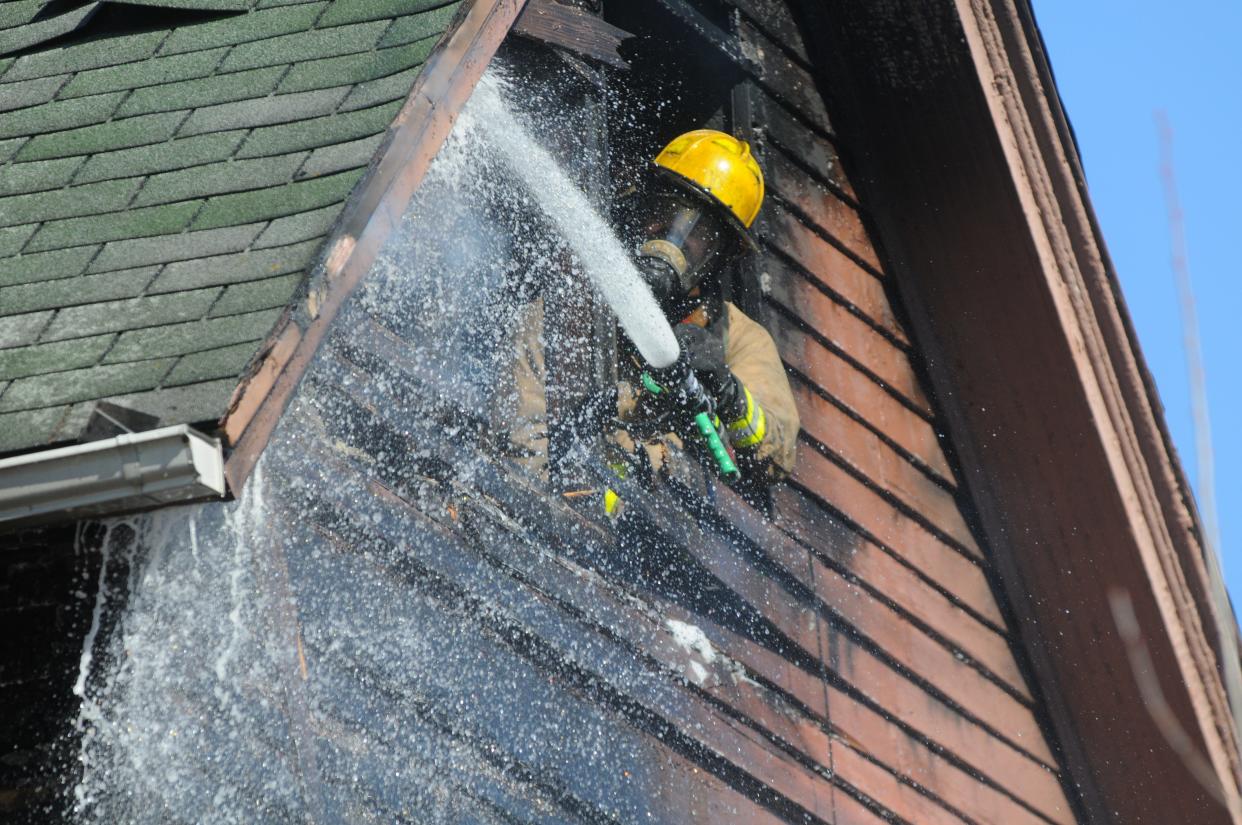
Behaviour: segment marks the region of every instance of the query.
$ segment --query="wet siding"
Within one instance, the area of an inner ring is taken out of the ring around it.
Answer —
[[[919,352],[902,325],[894,290],[864,227],[863,214],[839,160],[833,128],[811,78],[808,56],[793,16],[779,0],[735,0],[735,24],[741,52],[753,58],[752,120],[768,176],[770,202],[762,223],[766,322],[777,339],[800,405],[804,428],[795,480],[777,494],[776,523],[810,551],[812,589],[831,621],[822,622],[833,676],[871,696],[884,723],[920,739],[944,760],[930,770],[923,754],[894,747],[881,756],[859,738],[833,741],[833,757],[876,755],[884,771],[863,773],[852,783],[895,811],[903,776],[969,819],[988,822],[1075,821],[1057,777],[1059,766],[1037,721],[1038,710],[1013,653],[1017,642],[991,590],[987,557],[970,529],[931,403],[916,368]],[[834,723],[842,720],[853,700],[845,696],[832,705]],[[848,780],[851,770],[843,760],[837,769]]]
[[[916,357],[840,166],[827,117],[808,93],[796,48],[786,50],[752,32],[766,66],[756,73],[752,111],[772,189],[763,229],[764,318],[780,344],[800,401],[805,429],[796,478],[776,491],[775,522],[765,520],[723,488],[707,501],[673,487],[653,494],[597,468],[598,481],[620,490],[627,513],[614,523],[596,505],[550,497],[540,482],[479,443],[455,376],[422,367],[436,348],[434,329],[356,301],[342,317],[277,436],[266,470],[269,502],[297,503],[273,518],[304,538],[286,550],[311,693],[304,753],[310,751],[326,809],[340,811],[344,800],[372,813],[467,811],[481,822],[1071,823],[1075,821],[988,578],[986,557],[966,523],[930,402],[913,367]],[[391,659],[332,642],[375,603],[387,605],[374,619],[414,629],[426,647]],[[442,794],[416,798],[378,766],[394,760],[434,775]],[[335,483],[298,497],[309,466]],[[352,582],[333,601],[319,594],[326,580]],[[457,437],[445,439],[446,420],[458,422]]]
[[[1073,823],[1054,754],[1038,723],[1038,708],[1013,653],[1013,636],[989,584],[986,552],[968,527],[909,338],[837,155],[831,125],[807,73],[798,31],[777,0],[738,0],[737,35],[709,31],[752,73],[751,118],[771,186],[762,234],[763,319],[776,337],[799,399],[804,424],[797,475],[775,492],[775,520],[768,521],[723,488],[704,498],[674,484],[653,493],[589,465],[599,486],[615,486],[626,504],[620,520],[605,518],[597,502],[551,496],[537,477],[496,454],[452,352],[436,339],[454,320],[401,312],[390,281],[368,280],[338,318],[240,502],[188,514],[209,557],[205,535],[250,530],[222,558],[256,554],[249,567],[266,602],[254,611],[265,631],[247,678],[216,686],[193,677],[176,686],[174,716],[223,719],[199,744],[170,755],[181,784],[151,782],[120,803],[167,822],[188,819],[227,787],[234,810],[261,811],[265,821],[560,823]],[[128,701],[159,716],[159,702],[142,701],[150,681],[133,679]],[[164,565],[198,563],[183,549],[154,556]],[[191,568],[168,580],[196,575],[216,588],[229,577]],[[227,620],[224,641],[207,638],[203,649],[232,651]]]

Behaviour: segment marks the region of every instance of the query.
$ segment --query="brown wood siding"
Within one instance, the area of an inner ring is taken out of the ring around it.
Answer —
[[[566,500],[468,434],[485,427],[451,406],[459,388],[423,365],[431,332],[376,315],[378,303],[347,299],[285,415],[264,459],[271,533],[294,536],[273,567],[311,683],[281,700],[296,749],[305,781],[331,806],[361,803],[379,820],[399,821],[396,803],[381,792],[394,764],[432,770],[455,816],[486,822],[834,823],[838,825],[1070,825],[1077,822],[1054,745],[1045,736],[1038,697],[1015,656],[1015,633],[993,590],[989,554],[971,528],[934,404],[916,369],[919,353],[838,155],[832,125],[805,63],[806,51],[784,0],[733,0],[734,32],[707,31],[751,75],[752,131],[769,176],[770,196],[760,227],[761,319],[778,341],[804,420],[794,479],[774,490],[774,519],[764,519],[727,489],[681,498],[673,485],[657,493],[596,466],[593,484],[617,489],[626,507],[615,521],[584,500]],[[383,622],[417,629],[420,644],[374,651],[341,643],[340,604],[383,605]],[[698,628],[711,655],[677,637],[677,623]],[[332,784],[340,776],[355,776],[359,789]],[[311,476],[333,481],[307,490]]]
[[[790,11],[781,0],[731,0],[740,52],[751,59],[753,133],[767,176],[769,198],[760,225],[765,317],[786,363],[804,423],[794,481],[776,495],[776,524],[809,553],[809,566],[799,572],[832,622],[819,622],[821,662],[842,681],[844,695],[828,697],[829,719],[834,726],[851,725],[874,741],[876,726],[902,724],[953,765],[930,770],[909,747],[870,751],[864,739],[850,733],[832,749],[833,767],[854,788],[893,812],[917,822],[942,821],[929,812],[911,814],[899,776],[917,780],[924,792],[972,822],[1076,821],[1059,778],[1061,767],[1040,723],[1037,702],[1015,657],[1016,637],[992,590],[988,557],[970,526],[934,407],[916,367],[919,352],[901,323],[902,312],[838,155],[832,123],[810,74],[806,50]],[[850,687],[869,697],[872,705],[864,709],[852,701]],[[844,756],[861,752],[876,758],[862,766]],[[796,639],[796,615],[782,623]]]

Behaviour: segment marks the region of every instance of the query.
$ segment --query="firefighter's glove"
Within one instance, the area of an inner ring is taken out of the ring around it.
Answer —
[[[642,375],[643,391],[639,397],[635,415],[629,425],[630,433],[641,439],[664,433],[674,433],[683,438],[696,436],[695,416],[699,413],[714,414],[715,402],[689,365],[686,351],[683,350],[678,360],[672,365],[663,369],[650,369]]]
[[[685,323],[677,325],[674,331],[688,365],[715,400],[717,417],[724,422],[729,441],[737,450],[756,450],[766,436],[766,419],[763,408],[726,364],[723,325],[715,324],[707,328]]]
[[[714,400],[716,414],[726,423],[744,417],[746,409],[746,395],[743,386],[727,366],[722,324],[715,324],[706,328],[683,322],[674,328],[674,333],[683,352],[685,361]]]

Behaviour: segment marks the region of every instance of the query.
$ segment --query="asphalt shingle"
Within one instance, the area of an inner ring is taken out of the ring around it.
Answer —
[[[346,143],[336,144],[315,150],[299,170],[298,177],[315,177],[367,165],[383,142],[384,134],[379,134]]]
[[[201,202],[184,202],[80,218],[72,218],[45,223],[28,244],[28,250],[35,251],[57,249],[85,243],[97,243],[126,238],[144,237],[174,233],[184,229],[202,206]]]
[[[450,6],[455,8],[458,4],[452,0],[371,0],[365,3],[335,3],[320,19],[318,25],[324,27],[384,18],[397,18],[442,7]]]
[[[130,297],[139,295],[152,280],[160,267],[145,267],[93,275],[85,275],[48,281],[42,281],[0,288],[0,305],[8,312],[28,312],[41,309],[58,308]]]
[[[139,183],[138,179],[122,179],[29,194],[0,197],[0,226],[7,226],[106,213],[114,213],[124,207],[137,191]]]
[[[70,182],[79,168],[83,165],[84,159],[80,157],[71,157],[39,162],[11,164],[0,173],[0,196],[29,193],[58,188]]]
[[[52,99],[69,75],[57,75],[43,78],[36,78],[26,81],[0,85],[0,112],[7,112],[44,103]]]
[[[354,86],[339,108],[344,112],[362,109],[393,100],[405,100],[422,68],[418,67]]]
[[[34,134],[17,153],[16,160],[23,162],[78,155],[92,154],[162,142],[171,137],[178,126],[186,117],[186,112],[170,112],[125,119],[47,134]]]
[[[135,362],[118,365],[102,365],[14,380],[0,398],[0,413],[43,408],[157,387],[174,363],[174,359],[158,359],[153,361]]]
[[[0,353],[0,451],[76,438],[97,401],[106,399],[159,416],[165,423],[210,421],[223,413],[239,375],[305,281],[350,193],[362,178],[429,54],[460,3],[432,0],[135,0],[136,4],[249,12],[166,31],[105,37],[0,60],[0,139]],[[40,35],[28,25],[44,0],[0,2],[0,43],[10,28],[27,40]]]
[[[252,248],[257,249],[287,245],[314,238],[325,236],[340,214],[340,208],[334,204],[319,209],[288,216],[272,221],[253,243]]]
[[[155,57],[136,63],[131,63],[79,72],[59,93],[61,99],[114,91],[136,89],[207,76],[213,71],[227,51],[227,47],[164,57]]]
[[[29,22],[46,2],[46,0],[11,0],[0,5],[0,28],[9,28]]]
[[[178,323],[201,318],[216,300],[220,293],[219,287],[184,293],[144,297],[66,308],[59,311],[40,340],[51,341],[164,324]]]
[[[90,366],[98,362],[115,338],[115,334],[107,334],[88,338],[0,350],[0,378],[9,380]]]
[[[194,111],[179,131],[180,135],[191,135],[233,129],[241,127],[253,127],[298,120],[331,114],[351,91],[350,86],[252,99],[201,108]]]
[[[122,333],[105,358],[106,363],[182,355],[205,349],[211,349],[259,339],[266,335],[282,312],[280,308],[131,331]]]
[[[169,8],[182,8],[215,11],[247,11],[251,6],[254,0],[124,0],[131,5],[145,5]]]
[[[163,386],[175,386],[228,377],[238,377],[257,350],[261,341],[255,340],[249,342],[191,354],[182,357],[163,381]]]
[[[13,156],[30,138],[24,136],[5,140],[0,140],[0,163],[8,162]]]
[[[313,258],[320,244],[319,238],[300,244],[205,258],[199,258],[167,265],[147,291],[152,294],[193,289],[206,286],[259,280],[277,275],[303,271]]]
[[[271,219],[343,201],[363,174],[363,170],[357,169],[328,176],[266,189],[219,196],[210,199],[195,219],[191,228],[197,230]]]
[[[203,165],[228,159],[233,156],[247,133],[242,129],[168,141],[152,145],[101,153],[90,157],[73,179],[76,184],[114,178],[146,175]]]
[[[456,13],[459,3],[440,6],[432,11],[416,14],[408,14],[396,19],[377,45],[382,48],[410,43],[430,37],[438,37],[446,28]]]
[[[6,258],[18,254],[37,228],[37,225],[10,226],[0,230],[0,258]]]
[[[125,96],[122,91],[68,100],[50,102],[7,113],[0,120],[0,138],[57,131],[98,123],[107,120]]]
[[[357,111],[321,117],[268,127],[255,129],[238,151],[237,157],[243,158],[286,153],[302,149],[309,149],[368,136],[385,131],[400,109],[401,102],[393,102]]]
[[[158,31],[125,37],[91,40],[60,48],[47,49],[31,53],[18,58],[0,78],[3,83],[68,72],[77,72],[95,68],[133,62],[150,57],[167,35]]]
[[[412,61],[421,63],[427,55],[413,55],[408,48],[392,48],[376,51],[365,51],[361,53],[295,64],[281,81],[278,90],[282,93],[311,90],[367,81],[401,71],[409,67]]]
[[[336,27],[329,29],[314,29],[235,47],[224,60],[220,71],[236,71],[277,64],[285,64],[372,50],[390,24],[388,20],[371,23]]]
[[[212,309],[209,317],[226,316],[259,309],[285,306],[295,293],[303,277],[300,273],[253,282],[229,286]]]
[[[248,247],[264,228],[263,222],[200,232],[190,232],[143,238],[130,238],[108,243],[90,265],[88,271],[92,273],[221,254],[231,251]]]
[[[135,90],[116,111],[116,118],[166,111],[179,110],[264,97],[273,91],[286,69],[285,65],[229,74],[218,74],[155,86],[150,86]]]
[[[68,405],[36,411],[0,415],[0,453],[32,446],[50,443],[58,426],[70,409]]]
[[[161,56],[256,41],[264,41],[281,35],[309,29],[329,3],[318,2],[304,5],[258,11],[241,17],[231,18],[178,29],[170,35],[159,50]]]
[[[133,206],[138,207],[284,184],[293,178],[295,172],[309,156],[306,152],[296,154],[249,160],[232,160],[154,175],[147,179],[133,201]],[[0,222],[4,214],[4,200],[0,198]]]
[[[98,246],[81,246],[41,253],[26,253],[0,262],[0,286],[4,286],[70,277],[81,274],[99,248]]]
[[[156,416],[164,423],[195,423],[218,419],[225,411],[230,397],[237,384],[236,377],[219,380],[108,397],[104,399],[130,409],[138,410]],[[76,433],[87,420],[92,404],[69,413],[59,432],[64,435]]]
[[[34,342],[45,328],[54,313],[50,311],[0,317],[0,348],[21,346]]]
[[[80,8],[21,26],[0,31],[0,54],[6,54],[28,48],[73,31],[77,27],[95,11],[95,3],[90,3]]]

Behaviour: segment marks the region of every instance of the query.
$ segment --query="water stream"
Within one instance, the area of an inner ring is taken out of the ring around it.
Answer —
[[[542,209],[550,218],[607,304],[615,313],[622,328],[648,363],[657,368],[669,367],[678,359],[679,346],[668,323],[649,289],[633,265],[624,247],[611,228],[597,213],[588,199],[544,147],[539,144],[505,101],[503,81],[493,72],[479,84],[470,102],[469,115],[485,128],[485,140],[505,157]]]

